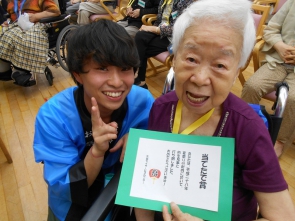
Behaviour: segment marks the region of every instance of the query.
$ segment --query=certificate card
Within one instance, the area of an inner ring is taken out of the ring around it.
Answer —
[[[116,198],[116,204],[153,210],[158,211],[162,211],[163,204],[168,206],[172,201],[179,205],[182,211],[207,220],[231,220],[233,183],[234,153],[234,139],[217,137],[186,135],[175,134],[135,129],[131,129],[130,131]]]

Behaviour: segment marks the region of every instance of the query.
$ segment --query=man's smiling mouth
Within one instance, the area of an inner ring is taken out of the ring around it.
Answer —
[[[120,97],[121,96],[123,92],[103,92],[104,94],[110,97]]]

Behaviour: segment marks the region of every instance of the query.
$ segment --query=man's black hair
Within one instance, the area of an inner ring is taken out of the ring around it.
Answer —
[[[67,40],[67,64],[70,73],[76,84],[78,84],[73,75],[74,72],[80,74],[85,74],[85,68],[83,68],[91,59],[104,67],[111,66],[109,65],[125,68],[133,68],[135,73],[140,63],[136,46],[133,39],[129,35],[123,27],[112,21],[104,19],[100,20],[90,24],[81,26],[75,30],[71,31]]]

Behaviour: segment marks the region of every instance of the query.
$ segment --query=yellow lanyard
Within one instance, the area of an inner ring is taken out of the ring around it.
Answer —
[[[163,8],[166,4],[171,4],[172,0],[165,0],[162,5],[161,8],[162,10]]]
[[[128,4],[127,3],[127,7],[131,7],[135,0],[130,0]]]
[[[194,131],[195,130],[205,123],[205,122],[209,120],[209,119],[212,115],[214,111],[214,108],[212,108],[212,109],[200,118],[187,127],[187,128],[180,133],[180,134],[184,134],[187,135]],[[179,133],[180,123],[181,119],[181,115],[182,107],[183,105],[181,101],[178,101],[175,114],[173,126],[172,133]]]

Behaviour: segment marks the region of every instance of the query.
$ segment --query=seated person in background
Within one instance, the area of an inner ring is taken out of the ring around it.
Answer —
[[[66,3],[66,13],[70,15],[71,15],[70,22],[73,23],[77,23],[77,13],[79,9],[79,7],[81,0],[71,0]]]
[[[155,101],[150,113],[148,129],[158,131],[188,134],[192,136],[215,136],[235,138],[232,221],[246,221],[255,220],[257,213],[257,202],[262,216],[267,220],[295,220],[295,210],[288,190],[288,186],[284,178],[270,138],[269,133],[262,120],[254,110],[245,102],[230,92],[231,88],[239,74],[240,68],[244,66],[250,54],[255,42],[255,29],[251,9],[251,3],[247,0],[236,0],[234,5],[232,0],[198,0],[189,7],[177,20],[174,26],[173,38],[172,42],[174,51],[173,67],[175,74],[175,90],[162,96]],[[138,221],[144,220],[146,221],[153,220],[153,211],[136,209],[135,213]],[[209,116],[208,120],[198,127],[193,127],[193,123],[205,115]],[[175,116],[180,116],[179,130],[174,126]],[[170,216],[165,208],[164,213],[165,220],[171,220]],[[174,216],[173,220],[191,220],[178,218]],[[188,133],[184,132],[185,129],[190,129]],[[189,217],[193,220],[200,220],[195,218]],[[145,216],[147,219],[138,219]]]
[[[5,0],[0,0],[0,24],[2,24],[5,20],[6,22],[6,18],[4,17],[7,13],[7,1]],[[1,26],[0,29],[1,31]]]
[[[53,0],[25,0],[19,1],[9,0],[7,10],[13,23],[9,25],[6,20],[2,25],[2,31],[0,34],[0,79],[4,78],[11,75],[11,64],[15,67],[12,76],[16,82],[15,83],[22,86],[29,86],[37,84],[34,77],[30,72],[35,73],[44,73],[47,62],[47,56],[49,44],[46,31],[47,27],[39,22],[40,19],[48,17],[52,17],[60,15],[58,7]],[[22,14],[27,13],[30,22],[35,24],[30,29],[25,31],[20,27],[16,21],[20,17],[19,10]],[[14,6],[15,2],[17,2],[18,6]]]
[[[120,158],[121,151],[115,151],[121,146],[125,147],[128,133],[130,128],[147,128],[149,112],[154,100],[149,91],[133,85],[135,72],[139,65],[139,59],[135,44],[124,28],[109,20],[102,19],[97,22],[83,26],[74,31],[68,41],[68,51],[67,64],[72,77],[78,86],[67,89],[54,96],[41,107],[36,118],[34,145],[34,150],[36,162],[44,162],[44,178],[48,186],[49,208],[49,220],[68,220],[73,221],[80,220],[92,203],[96,199],[103,187],[106,174],[115,172],[121,167]],[[89,38],[97,41],[84,41]]]
[[[147,66],[147,59],[160,53],[166,51],[169,44],[172,38],[173,26],[177,18],[183,11],[187,7],[194,1],[192,0],[170,0],[172,1],[161,0],[159,4],[159,10],[157,15],[157,19],[153,26],[142,25],[135,37],[135,40],[137,47],[140,59],[140,67],[138,72],[138,76],[135,80],[135,84],[145,88],[147,88],[145,81],[146,70]]]
[[[127,6],[127,10],[126,12],[127,16],[123,19],[119,21],[118,22],[119,25],[123,26],[130,36],[134,38],[139,29],[142,25],[142,16],[148,14],[157,14],[158,10],[159,0],[130,0]]]
[[[100,1],[101,0],[89,0],[86,2],[81,2],[79,6],[78,16],[77,23],[81,25],[89,24],[90,22],[89,17],[93,14],[107,14],[107,11],[101,6]],[[104,3],[110,11],[111,12],[113,12],[116,7],[117,1],[118,0],[110,0],[106,2],[104,2]]]
[[[294,20],[295,12],[295,0],[288,0],[277,13],[273,16],[264,30],[263,39],[266,41],[262,50],[264,52],[267,63],[260,67],[245,83],[242,93],[242,99],[250,103],[254,103],[258,104],[263,96],[275,90],[275,84],[284,81],[288,83],[289,87],[289,92],[287,102],[283,116],[283,120],[281,126],[275,146],[275,151],[278,157],[282,154],[284,145],[290,138],[294,132],[295,124],[295,73],[294,75],[295,67],[295,24]]]

